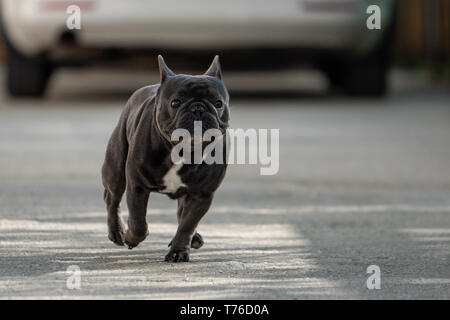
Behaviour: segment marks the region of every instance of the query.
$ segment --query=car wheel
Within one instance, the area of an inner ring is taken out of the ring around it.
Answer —
[[[10,95],[16,97],[41,97],[45,92],[52,69],[51,65],[44,54],[29,57],[22,54],[9,45],[7,48],[7,69],[6,78],[7,90]]]
[[[395,26],[395,14],[391,22],[379,44],[369,53],[363,56],[354,56],[338,59],[331,59],[325,64],[323,69],[327,75],[330,82],[331,86],[340,89],[346,94],[366,96],[383,96],[387,91],[388,74],[391,63],[391,57],[394,40]]]
[[[387,85],[388,66],[379,56],[374,56],[369,58],[357,60],[350,64],[342,71],[338,85],[344,93],[351,95],[372,96],[381,96],[386,93]]]
[[[322,68],[328,77],[331,87],[341,90],[344,94],[366,96],[381,96],[385,94],[387,90],[388,73],[390,64],[389,57],[390,47],[382,46],[370,54],[362,57],[354,57],[330,61]]]

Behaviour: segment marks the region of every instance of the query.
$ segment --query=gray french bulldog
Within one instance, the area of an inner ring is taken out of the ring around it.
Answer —
[[[202,75],[194,75],[176,74],[167,67],[162,56],[158,56],[160,76],[160,84],[146,86],[135,91],[129,99],[122,113],[118,124],[113,132],[108,144],[104,163],[102,169],[102,181],[105,189],[104,198],[107,209],[108,238],[117,245],[127,245],[130,250],[144,240],[148,234],[148,226],[146,220],[147,206],[150,192],[166,193],[170,198],[178,200],[178,227],[175,235],[169,244],[170,249],[164,260],[171,262],[189,262],[190,247],[197,249],[203,245],[203,239],[196,229],[201,219],[209,209],[215,192],[223,180],[227,167],[226,162],[210,164],[194,164],[172,163],[171,150],[178,143],[171,140],[171,134],[175,129],[182,128],[193,134],[194,121],[201,121],[202,129],[219,129],[225,137],[229,119],[229,94],[221,78],[221,69],[218,56],[216,56],[208,70]],[[128,227],[126,232],[119,211],[120,202],[125,191],[129,210]]]

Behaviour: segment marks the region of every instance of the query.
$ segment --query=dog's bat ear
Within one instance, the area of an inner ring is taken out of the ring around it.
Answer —
[[[160,55],[158,55],[158,62],[160,74],[160,81],[161,83],[165,81],[167,77],[174,76],[175,74],[166,64],[162,56]]]
[[[221,67],[220,64],[219,57],[220,56],[216,55],[213,60],[213,61],[208,69],[205,73],[205,75],[213,76],[218,78],[221,79],[222,77]]]

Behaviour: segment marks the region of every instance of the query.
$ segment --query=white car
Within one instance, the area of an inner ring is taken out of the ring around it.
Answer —
[[[54,0],[2,0],[1,12],[3,37],[8,49],[7,84],[8,92],[14,96],[41,96],[44,92],[50,76],[55,67],[84,63],[97,59],[138,52],[144,50],[156,55],[160,51],[183,54],[186,63],[196,64],[204,54],[219,54],[234,62],[226,64],[241,68],[266,69],[270,68],[293,67],[299,63],[308,62],[326,72],[332,84],[339,86],[349,93],[364,94],[382,94],[385,90],[394,12],[393,1],[389,0],[223,0],[84,0],[76,1]],[[372,3],[380,7],[381,29],[368,30],[366,21],[370,15],[366,10]]]

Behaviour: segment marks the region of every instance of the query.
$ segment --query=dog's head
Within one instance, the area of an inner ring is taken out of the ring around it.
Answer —
[[[160,85],[156,99],[156,119],[160,129],[166,137],[171,137],[172,132],[177,129],[186,129],[194,137],[194,121],[201,121],[202,129],[203,132],[209,129],[219,129],[223,134],[228,126],[229,116],[229,95],[225,85],[221,79],[221,69],[218,55],[216,56],[208,70],[203,75],[194,75],[176,74],[168,68],[162,56],[158,56],[160,75]]]

